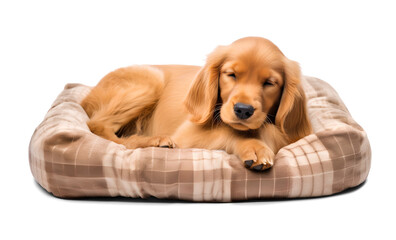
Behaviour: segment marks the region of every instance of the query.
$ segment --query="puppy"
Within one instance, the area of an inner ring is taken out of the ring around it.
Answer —
[[[119,69],[106,75],[82,102],[82,106],[90,118],[87,124],[92,132],[102,137],[130,148],[152,147],[221,149],[231,154],[236,154],[247,168],[260,171],[271,167],[274,163],[274,158],[279,149],[311,133],[311,127],[307,115],[305,96],[300,83],[301,73],[297,63],[288,59],[273,43],[266,39],[255,37],[239,39],[228,46],[219,46],[208,57],[204,67],[175,65],[157,66],[133,66]]]

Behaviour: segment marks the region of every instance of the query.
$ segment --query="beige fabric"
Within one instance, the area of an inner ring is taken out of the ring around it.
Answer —
[[[371,152],[366,133],[353,119],[335,91],[327,83],[315,78],[307,77],[302,81],[308,100],[308,111],[315,133],[281,149],[276,156],[275,165],[270,170],[259,173],[247,170],[236,156],[228,154],[221,150],[148,148],[131,150],[92,134],[85,123],[89,119],[79,103],[89,92],[91,88],[77,84],[68,84],[51,107],[44,120],[37,128],[32,137],[29,149],[30,166],[33,176],[42,187],[56,196],[67,198],[94,196],[123,196],[136,198],[154,196],[158,198],[167,198],[197,201],[220,201],[225,202],[261,198],[294,198],[330,195],[358,185],[366,179],[370,168]]]

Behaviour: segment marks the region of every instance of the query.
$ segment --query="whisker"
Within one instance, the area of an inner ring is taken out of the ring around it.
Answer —
[[[220,116],[220,110],[222,105],[221,103],[217,103],[215,106],[213,119],[212,124],[212,126],[210,127],[214,128],[215,124],[218,125],[221,119]]]
[[[271,118],[270,119],[267,115],[266,117],[266,119],[263,124],[263,125],[267,122],[271,123],[269,124],[274,124],[274,123]],[[269,114],[268,113],[268,115],[269,115]],[[270,116],[271,116],[271,115],[270,114]],[[274,116],[273,115],[273,117],[274,117]]]

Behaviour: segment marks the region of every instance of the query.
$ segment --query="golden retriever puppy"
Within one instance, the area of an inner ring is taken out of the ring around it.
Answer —
[[[274,164],[274,158],[279,149],[311,133],[311,128],[307,115],[305,96],[300,83],[301,73],[297,63],[286,58],[278,48],[268,40],[256,37],[249,37],[235,41],[231,45],[218,47],[208,57],[204,67],[175,65],[159,66],[133,66],[119,69],[106,75],[81,103],[90,118],[87,124],[92,132],[102,137],[124,145],[128,148],[155,147],[220,149],[238,156],[246,167],[257,171],[269,168]]]

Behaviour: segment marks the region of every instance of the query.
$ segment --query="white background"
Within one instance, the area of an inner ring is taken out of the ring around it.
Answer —
[[[375,1],[273,1],[143,1],[25,1],[0,1],[0,107],[1,174],[0,239],[48,239],[52,238],[65,239],[231,239],[299,239],[354,239],[363,238],[394,239],[395,191],[395,106],[396,7],[391,2]],[[134,64],[204,64],[206,55],[218,45],[224,45],[244,36],[261,36],[271,39],[289,58],[300,62],[304,74],[318,77],[330,83],[338,92],[359,124],[367,131],[373,151],[371,172],[365,185],[357,190],[331,197],[288,201],[262,201],[220,204],[206,204],[148,200],[62,200],[45,193],[34,181],[28,165],[28,145],[32,134],[65,84],[73,81],[94,86],[102,76],[116,68]]]

